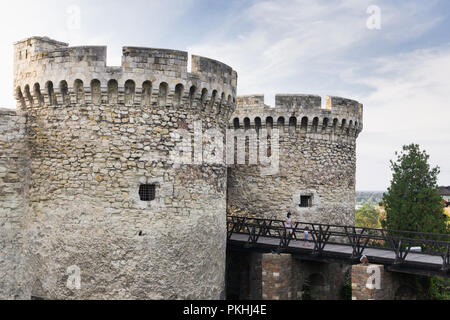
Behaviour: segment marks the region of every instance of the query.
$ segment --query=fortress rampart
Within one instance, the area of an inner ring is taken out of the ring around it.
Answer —
[[[275,108],[265,105],[263,95],[258,95],[238,96],[237,101],[238,107],[233,114],[231,124],[233,128],[278,128],[281,134],[288,132],[302,132],[313,138],[318,139],[345,140],[349,143],[354,143],[355,139],[362,130],[362,105],[356,101],[338,97],[326,97],[326,106],[322,109],[321,97],[313,95],[293,94],[277,94],[275,98]]]
[[[121,66],[107,66],[105,46],[70,47],[66,44],[44,37],[33,37],[14,44],[14,94],[17,101],[17,111],[0,110],[0,234],[4,242],[0,260],[0,298],[13,299],[43,298],[48,299],[219,299],[225,297],[226,203],[265,217],[283,218],[290,209],[296,220],[349,224],[354,222],[356,140],[363,127],[361,104],[356,101],[337,97],[327,97],[324,109],[320,97],[312,95],[277,95],[274,109],[264,105],[264,95],[236,96],[237,72],[219,61],[192,55],[191,71],[187,71],[188,57],[186,52],[164,49],[124,47]],[[228,138],[228,133],[244,132],[244,138],[230,137],[244,142],[236,146],[238,163],[227,168],[226,163],[210,161],[207,137],[212,132]],[[275,172],[261,174],[262,164],[250,162],[250,145],[255,141],[260,161],[262,154],[277,155],[278,162]],[[195,147],[186,150],[179,128],[195,135],[190,137]],[[192,161],[180,162],[187,155]]]
[[[37,297],[55,299],[217,299],[224,297],[226,237],[226,165],[222,164],[175,165],[171,153],[175,148],[174,136],[179,128],[192,131],[195,121],[201,121],[203,130],[215,129],[225,135],[229,117],[235,108],[237,74],[229,66],[214,60],[193,55],[191,72],[187,72],[187,53],[173,50],[124,47],[121,67],[106,67],[106,47],[74,47],[46,38],[34,37],[15,43],[14,85],[17,102],[17,117],[23,119],[24,133],[20,141],[29,155],[26,167],[29,173],[20,196],[28,216],[21,235],[28,250],[23,258],[30,262],[20,287],[25,289],[16,295],[20,298]],[[73,289],[69,284],[78,269],[81,277],[81,287]],[[6,286],[0,292],[1,297],[12,297]],[[1,275],[6,283],[14,282],[9,274]],[[5,258],[17,251],[9,248],[3,254]],[[9,150],[2,146],[2,152]]]
[[[27,177],[28,173],[27,168],[27,162],[28,156],[25,141],[26,128],[25,127],[25,118],[18,115],[15,110],[4,109],[0,108],[0,229],[0,241],[2,249],[0,256],[0,297],[7,298],[13,298],[23,296],[26,287],[28,270],[27,271],[28,264],[25,257],[27,239],[24,231],[27,225],[26,206],[25,198]]]
[[[326,97],[325,108],[322,108],[321,97],[313,95],[297,95],[278,94],[275,98],[275,108],[264,105],[264,95],[250,95],[237,98],[237,107],[230,120],[229,127],[235,130],[239,128],[248,136],[245,144],[235,146],[238,152],[245,153],[245,164],[237,164],[228,169],[228,204],[267,218],[284,219],[288,211],[292,212],[295,220],[323,223],[354,224],[356,152],[356,140],[363,127],[363,106],[356,101],[337,97]],[[278,152],[279,166],[273,174],[262,174],[260,162],[250,163],[250,144],[257,146],[259,153],[265,145],[260,142],[267,139],[267,155]],[[268,137],[261,137],[265,132]]]
[[[122,66],[112,67],[106,65],[107,47],[99,46],[67,47],[69,45],[46,38],[34,37],[16,43],[14,75],[15,95],[21,109],[46,104],[47,106],[83,103],[98,105],[105,102],[147,106],[162,104],[169,106],[176,106],[188,102],[193,111],[210,111],[218,115],[230,113],[235,102],[237,75],[230,67],[218,61],[198,56],[192,56],[192,71],[187,73],[187,52],[164,49],[123,47]]]

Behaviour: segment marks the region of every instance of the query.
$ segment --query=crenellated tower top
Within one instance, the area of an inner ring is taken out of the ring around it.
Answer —
[[[147,105],[159,104],[174,105],[188,102],[192,107],[204,110],[209,107],[219,114],[230,115],[235,108],[237,79],[237,73],[227,65],[215,60],[193,55],[191,71],[187,71],[188,52],[165,49],[130,47],[123,47],[122,62],[120,67],[106,66],[107,48],[104,46],[91,46],[69,47],[67,43],[60,42],[44,37],[31,37],[14,44],[14,79],[15,95],[20,109],[45,102],[49,105],[62,104],[90,103],[98,104],[112,100],[116,103]]]
[[[264,103],[264,95],[260,94],[237,97],[237,107],[230,120],[230,126],[235,128],[242,127],[288,127],[295,128],[306,133],[318,134],[325,133],[338,135],[342,137],[357,137],[363,128],[363,105],[354,100],[339,97],[329,96],[325,97],[326,101],[324,109],[322,106],[322,98],[316,95],[298,94],[277,94],[275,97],[275,107],[273,108]]]

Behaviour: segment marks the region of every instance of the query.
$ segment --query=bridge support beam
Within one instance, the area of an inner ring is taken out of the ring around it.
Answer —
[[[426,299],[429,291],[429,280],[427,277],[393,272],[388,271],[383,265],[369,264],[361,264],[352,266],[352,300],[403,300]]]

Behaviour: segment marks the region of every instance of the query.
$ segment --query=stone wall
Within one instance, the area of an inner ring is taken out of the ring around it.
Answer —
[[[398,273],[387,271],[383,265],[367,264],[352,265],[352,300],[406,300],[429,299],[430,283],[428,277]]]
[[[336,263],[328,263],[295,259],[293,261],[293,293],[298,300],[340,300],[344,299],[343,294],[343,288],[347,281],[350,282],[351,276],[351,265]]]
[[[301,260],[289,254],[266,254],[254,252],[235,251],[228,249],[227,254],[227,298],[233,300],[338,300],[343,299],[343,288],[346,282],[351,280],[351,266],[346,264],[317,262],[313,261]]]
[[[288,210],[292,210],[295,220],[321,223],[354,224],[356,152],[356,139],[362,128],[362,105],[355,101],[336,97],[327,97],[327,108],[321,108],[321,98],[317,96],[301,95],[277,95],[275,109],[264,104],[264,96],[238,96],[238,105],[230,120],[230,127],[235,130],[242,130],[244,135],[248,136],[246,144],[236,142],[234,146],[237,154],[245,154],[246,163],[231,166],[228,175],[228,204],[268,218],[284,219]],[[261,172],[261,148],[266,147],[260,142],[265,139],[264,134],[268,134],[267,155],[274,155],[279,147],[279,170],[272,174],[266,175]],[[250,144],[255,142],[259,162],[251,164]],[[311,197],[311,207],[300,207],[300,196]]]
[[[262,258],[262,298],[265,300],[289,300],[293,299],[293,269],[292,256],[289,254],[264,254]]]
[[[124,47],[121,67],[106,67],[106,47],[70,47],[66,44],[45,38],[34,37],[15,44],[15,87],[19,113],[27,116],[27,140],[30,154],[27,205],[30,214],[26,236],[30,249],[29,296],[50,299],[218,299],[224,297],[226,236],[226,164],[210,164],[205,162],[182,164],[177,162],[177,145],[181,143],[177,129],[185,129],[193,134],[194,122],[201,122],[202,130],[215,129],[225,136],[229,116],[234,110],[237,75],[230,67],[214,60],[193,56],[191,73],[187,71],[187,52],[160,49]],[[154,201],[141,201],[139,191],[142,184],[154,185],[156,189]],[[80,289],[71,287],[76,271],[80,271]]]
[[[5,299],[24,298],[28,289],[24,283],[26,281],[27,267],[24,254],[26,239],[24,231],[27,223],[25,216],[25,199],[26,163],[25,118],[17,115],[16,111],[7,109],[0,109],[0,225],[0,239],[1,243],[0,260],[0,299]]]

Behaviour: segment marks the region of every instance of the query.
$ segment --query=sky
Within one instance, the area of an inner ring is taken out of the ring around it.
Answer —
[[[432,166],[440,166],[439,185],[450,185],[450,0],[380,0],[376,1],[354,0],[238,0],[216,1],[211,0],[83,1],[21,1],[4,3],[0,14],[0,67],[3,72],[0,78],[0,107],[14,108],[12,79],[13,53],[13,42],[32,36],[45,36],[74,45],[108,45],[108,65],[120,65],[122,46],[154,47],[176,49],[222,61],[238,71],[238,95],[251,94],[265,94],[266,104],[273,105],[275,93],[295,93],[340,96],[360,101],[364,106],[364,128],[357,141],[357,167],[356,190],[386,190],[392,177],[389,163],[404,144],[417,143],[429,153]]]

